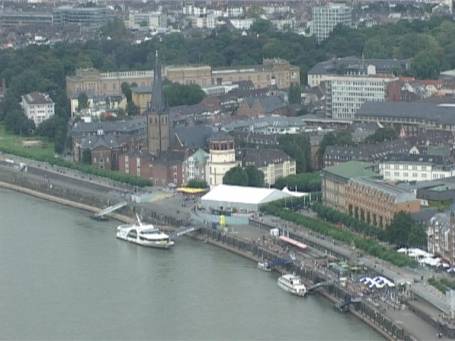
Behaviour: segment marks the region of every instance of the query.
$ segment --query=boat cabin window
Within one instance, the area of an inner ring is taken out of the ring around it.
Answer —
[[[141,234],[147,235],[148,234],[154,234],[159,233],[159,230],[157,229],[149,229],[145,230],[143,230],[142,229]]]
[[[137,231],[135,230],[131,230],[130,232],[129,230],[127,237],[136,238],[137,238]]]
[[[165,242],[169,242],[169,238],[153,239],[151,239],[140,236],[139,239],[143,241],[148,241],[159,242],[163,241]]]

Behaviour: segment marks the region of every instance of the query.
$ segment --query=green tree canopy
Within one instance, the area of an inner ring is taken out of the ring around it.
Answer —
[[[88,101],[88,97],[86,93],[84,92],[83,92],[79,94],[77,99],[78,101],[78,110],[84,109],[88,108],[89,104]]]
[[[259,18],[255,20],[255,21],[250,28],[250,32],[251,31],[258,34],[262,34],[269,33],[273,31],[274,31],[274,27],[271,21]]]
[[[118,18],[114,18],[114,19],[108,21],[105,25],[100,28],[100,36],[105,39],[110,38],[110,39],[115,41],[120,40],[125,40],[129,38],[130,34],[123,21],[124,20],[122,20]]]
[[[398,138],[398,133],[392,128],[378,128],[373,135],[368,136],[365,140],[365,142],[370,143],[375,143],[379,142],[388,141]]]
[[[7,113],[4,119],[6,128],[12,133],[27,136],[31,135],[35,127],[35,125],[33,121],[27,118],[23,112],[16,112],[12,111]]]
[[[289,89],[289,103],[292,104],[300,104],[301,102],[301,88],[300,86],[292,83]]]
[[[264,186],[264,173],[253,166],[248,166],[244,168],[240,166],[235,166],[237,167],[232,168],[227,172],[223,178],[223,184],[232,185],[243,186],[260,187]]]
[[[187,182],[186,186],[192,188],[199,188],[204,189],[209,187],[206,181],[205,180],[195,179],[191,179]]]
[[[86,165],[90,165],[92,163],[92,159],[91,152],[89,149],[84,149],[82,152],[81,159],[81,163]]]
[[[257,187],[263,187],[264,185],[264,173],[260,170],[259,170],[254,166],[246,166],[245,170],[248,176],[248,186]]]
[[[386,236],[389,241],[390,242],[398,246],[413,247],[425,247],[426,243],[426,232],[424,226],[416,223],[408,213],[400,212],[396,214],[390,225],[386,230]]]
[[[311,173],[302,173],[279,178],[276,180],[274,187],[280,189],[287,187],[291,190],[295,190],[303,192],[316,192],[321,190],[321,180],[319,172],[315,172]]]
[[[226,173],[223,178],[223,184],[231,185],[244,186],[248,186],[249,183],[248,174],[242,167],[238,166],[232,168],[227,172]]]
[[[195,84],[185,85],[174,83],[169,82],[165,82],[164,89],[164,94],[166,101],[169,106],[187,105],[191,105],[199,103],[204,99],[206,95],[199,85]]]
[[[306,172],[311,171],[311,148],[309,138],[307,134],[290,134],[288,135],[282,135],[278,137],[279,144],[279,148],[282,150],[292,158],[296,160],[297,173]]]
[[[418,53],[412,60],[411,69],[414,76],[421,79],[437,79],[439,76],[441,65],[441,63],[436,52],[433,50],[426,50]]]
[[[132,92],[131,87],[127,82],[123,82],[121,85],[121,90],[123,94],[126,98],[128,103],[131,103],[132,101]]]

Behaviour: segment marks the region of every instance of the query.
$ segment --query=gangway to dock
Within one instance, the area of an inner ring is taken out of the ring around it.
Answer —
[[[170,236],[171,239],[175,239],[184,235],[198,230],[202,228],[201,227],[193,226],[183,226],[173,232]]]
[[[92,216],[96,219],[103,219],[106,215],[111,213],[124,207],[127,206],[128,203],[126,201],[122,201],[110,206],[105,208]]]
[[[317,289],[321,287],[324,287],[329,286],[333,284],[333,281],[329,280],[330,281],[325,281],[317,283],[313,285],[307,289],[307,292],[310,293]]]
[[[358,303],[361,302],[361,298],[359,297],[352,297],[349,295],[347,296],[346,296],[344,300],[337,303],[335,306],[340,312],[347,312],[349,309],[349,305],[354,303]]]
[[[284,266],[289,264],[293,262],[292,261],[291,259],[283,258],[274,258],[267,262],[269,267],[272,268],[279,266]]]

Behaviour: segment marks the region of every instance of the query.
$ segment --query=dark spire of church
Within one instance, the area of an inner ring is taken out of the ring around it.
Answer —
[[[152,95],[151,112],[159,114],[163,113],[166,109],[162,85],[161,64],[160,66],[158,51],[156,51],[155,61],[154,74],[154,78],[152,90]]]

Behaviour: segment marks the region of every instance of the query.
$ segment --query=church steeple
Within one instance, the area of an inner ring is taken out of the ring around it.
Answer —
[[[150,108],[152,112],[160,114],[164,112],[166,108],[163,91],[162,86],[162,82],[161,65],[159,61],[159,55],[157,50],[155,54],[154,78],[152,89],[152,99],[151,108]]]
[[[152,101],[146,113],[147,117],[147,128],[148,152],[154,156],[158,156],[169,149],[170,132],[168,112],[165,103],[162,84],[161,66],[159,60],[158,51],[156,51],[154,71],[154,79],[152,89]]]

